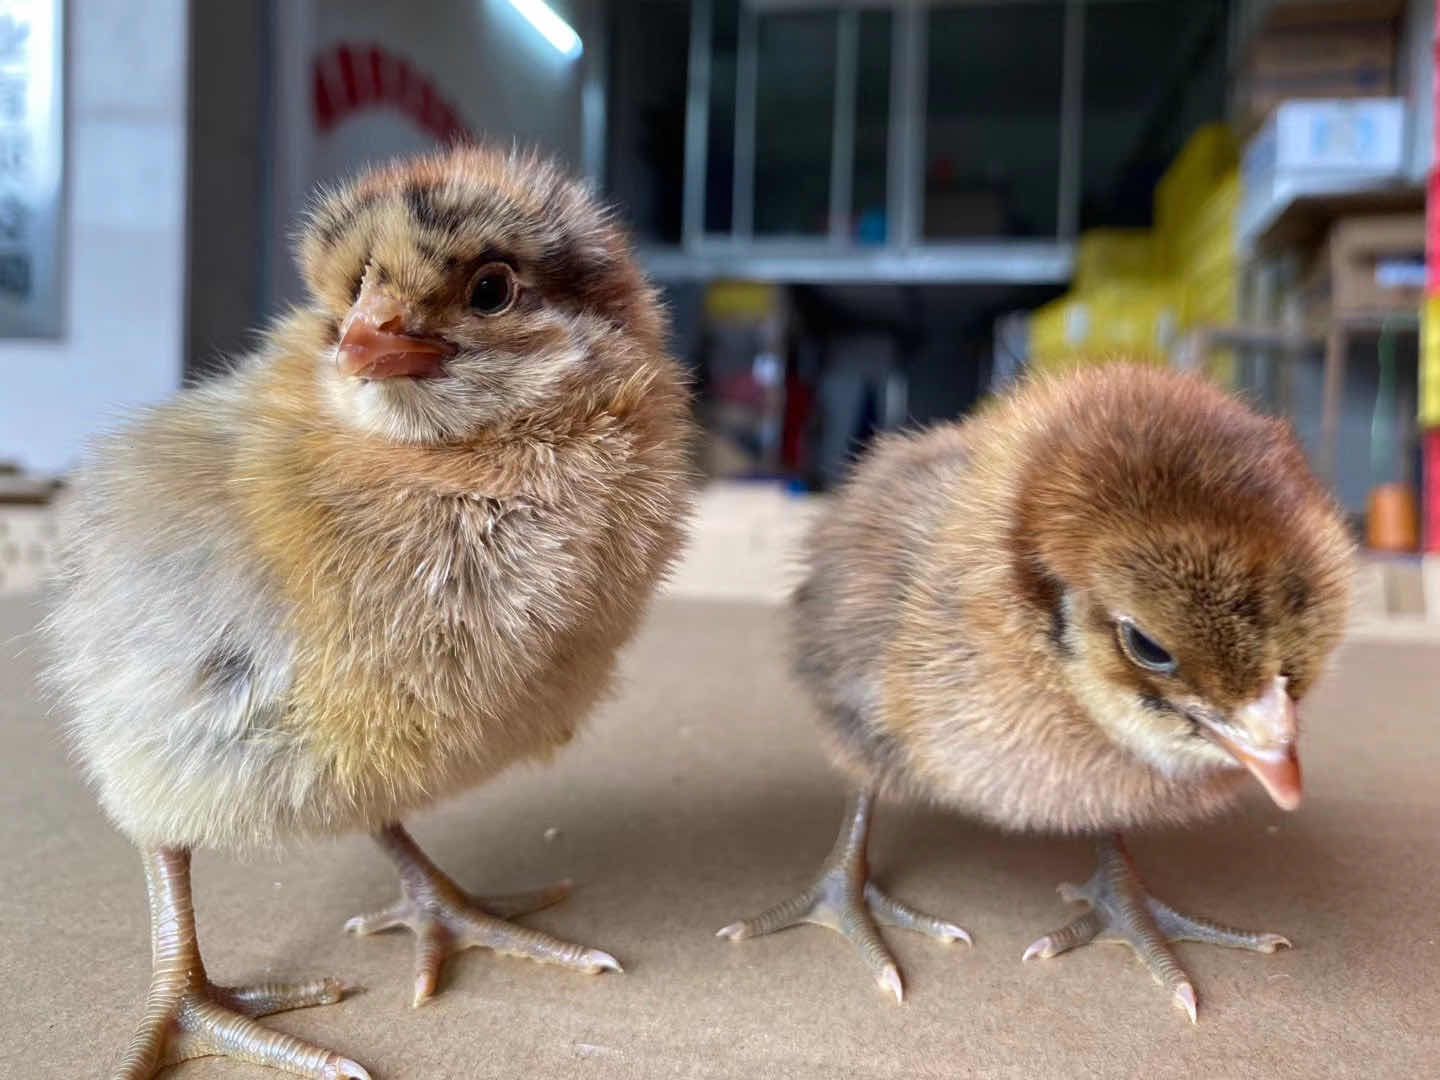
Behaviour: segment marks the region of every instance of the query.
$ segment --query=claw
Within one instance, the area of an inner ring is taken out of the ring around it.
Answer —
[[[1173,997],[1175,1005],[1187,1014],[1192,1024],[1198,1024],[1197,1000],[1195,992],[1191,984],[1187,982],[1183,982],[1176,987]]]
[[[892,964],[886,967],[877,980],[881,990],[892,994],[898,1004],[903,1004],[903,984],[897,967]]]
[[[598,974],[606,971],[623,974],[624,970],[618,961],[608,953],[598,950],[589,950],[586,955],[586,959],[590,961],[590,966],[585,969],[590,973]]]
[[[969,932],[953,923],[941,923],[939,927],[941,932],[939,940],[947,944],[952,944],[963,941],[967,945],[973,945],[973,939]]]
[[[1047,935],[1031,943],[1025,951],[1022,957],[1022,963],[1036,957],[1049,958],[1055,954],[1050,951],[1052,945],[1051,938]]]
[[[716,936],[719,938],[735,941],[741,940],[744,932],[744,925],[742,920],[728,925],[716,932]]]

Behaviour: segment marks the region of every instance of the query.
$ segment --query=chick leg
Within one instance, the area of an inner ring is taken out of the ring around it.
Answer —
[[[465,892],[427,857],[403,827],[396,823],[375,834],[376,841],[396,865],[402,888],[402,898],[386,909],[350,919],[345,930],[362,936],[405,925],[417,935],[416,968],[413,1004],[418,1006],[434,995],[445,960],[454,953],[475,946],[590,973],[623,970],[609,953],[568,943],[537,930],[514,925],[507,919],[549,907],[569,894],[570,882],[563,882],[531,892],[491,898],[474,896]]]
[[[289,1009],[337,1002],[345,992],[341,983],[329,978],[297,984],[267,983],[244,987],[221,987],[209,981],[198,949],[190,885],[190,852],[163,848],[143,851],[151,918],[153,973],[144,1016],[112,1080],[147,1080],[163,1068],[195,1057],[219,1055],[275,1068],[295,1075],[326,1080],[369,1080],[369,1073],[357,1063],[256,1022],[256,1017]]]
[[[1186,1012],[1193,1024],[1197,1019],[1197,1000],[1192,982],[1168,946],[1169,942],[1190,941],[1268,953],[1291,946],[1282,935],[1237,929],[1204,919],[1185,915],[1149,895],[1119,834],[1099,842],[1099,865],[1094,875],[1082,887],[1064,883],[1058,888],[1065,902],[1084,902],[1091,908],[1066,926],[1035,941],[1026,950],[1022,959],[1049,958],[1093,941],[1124,944],[1134,949],[1156,980],[1171,993],[1174,1004]]]
[[[960,940],[970,943],[970,936],[963,928],[923,913],[893,899],[868,880],[866,853],[873,797],[868,791],[850,797],[841,831],[815,885],[753,918],[734,923],[718,931],[717,936],[737,941],[808,923],[835,929],[853,943],[881,989],[893,995],[898,1003],[903,1000],[903,986],[898,967],[877,931],[877,924],[915,931],[948,943]]]

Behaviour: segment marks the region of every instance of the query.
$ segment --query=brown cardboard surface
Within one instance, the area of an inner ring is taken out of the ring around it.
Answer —
[[[400,932],[362,940],[340,934],[346,917],[390,901],[395,885],[387,865],[362,837],[244,863],[209,853],[196,858],[196,897],[205,957],[216,980],[334,974],[366,989],[338,1005],[279,1015],[270,1022],[357,1058],[379,1078],[644,1077],[1407,1077],[1440,1075],[1440,647],[1409,644],[1352,644],[1306,712],[1308,804],[1286,816],[1255,793],[1238,813],[1206,829],[1132,837],[1133,850],[1156,893],[1194,912],[1293,936],[1297,949],[1270,957],[1181,944],[1200,994],[1201,1023],[1193,1029],[1125,950],[1104,946],[1021,965],[1023,947],[1070,916],[1053,886],[1088,875],[1091,855],[1084,840],[1006,836],[935,810],[881,807],[872,852],[874,875],[897,896],[967,926],[976,945],[943,947],[897,931],[886,932],[907,975],[907,1004],[888,1003],[838,936],[811,926],[736,945],[714,939],[714,930],[802,888],[830,846],[842,803],[841,785],[821,759],[803,698],[784,672],[777,608],[664,600],[627,659],[625,687],[552,767],[522,769],[413,823],[417,838],[465,885],[497,893],[573,875],[578,892],[532,924],[616,953],[627,975],[587,977],[472,951],[451,962],[441,996],[420,1010],[410,1009],[412,938]],[[137,1020],[149,976],[141,866],[126,841],[110,829],[67,761],[56,727],[36,701],[32,605],[10,598],[0,609],[0,1077],[106,1076]],[[186,1080],[280,1075],[209,1058],[165,1074]]]

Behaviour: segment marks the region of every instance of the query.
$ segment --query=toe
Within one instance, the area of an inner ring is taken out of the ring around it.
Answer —
[[[1046,935],[1031,943],[1025,951],[1022,957],[1022,962],[1028,961],[1034,958],[1052,958],[1056,953],[1051,937]]]
[[[293,1009],[332,1004],[341,1001],[348,989],[339,979],[323,978],[301,983],[264,983],[238,987],[213,987],[213,993],[231,1008],[253,1018]]]
[[[412,1007],[419,1007],[433,996],[438,985],[442,968],[448,952],[448,936],[435,926],[427,926],[417,934],[414,988]]]
[[[573,880],[565,879],[539,889],[518,893],[499,896],[472,898],[472,902],[478,907],[501,919],[508,919],[530,914],[550,907],[569,897],[574,889]]]
[[[353,917],[344,924],[344,932],[365,936],[397,927],[408,925],[411,918],[412,912],[409,904],[403,901],[381,910]]]

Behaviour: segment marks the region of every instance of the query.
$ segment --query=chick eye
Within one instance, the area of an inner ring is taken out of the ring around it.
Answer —
[[[1147,670],[1163,674],[1170,674],[1176,670],[1177,660],[1163,647],[1141,631],[1129,620],[1122,619],[1117,621],[1118,631],[1121,647],[1129,659],[1138,666]]]
[[[502,313],[512,305],[518,291],[518,285],[511,267],[503,263],[494,263],[481,268],[472,285],[469,299],[470,307],[479,314],[490,316]]]

